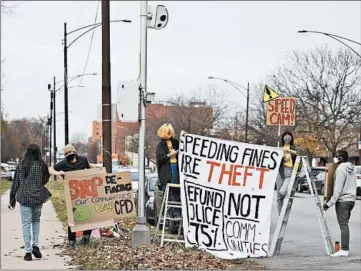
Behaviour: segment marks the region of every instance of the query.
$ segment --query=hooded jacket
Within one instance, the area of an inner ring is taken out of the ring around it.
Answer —
[[[341,163],[337,168],[334,177],[334,188],[333,195],[330,200],[327,204],[330,207],[336,203],[337,201],[342,202],[347,202],[349,201],[354,202],[356,199],[356,190],[357,188],[355,170],[354,165],[349,162]]]

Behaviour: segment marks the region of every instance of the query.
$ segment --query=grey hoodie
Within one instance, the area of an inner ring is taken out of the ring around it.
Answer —
[[[356,190],[357,188],[355,170],[354,165],[349,162],[341,163],[337,168],[334,177],[334,188],[333,195],[330,200],[327,204],[330,207],[336,203],[337,201],[342,202],[347,202],[349,201],[354,202],[356,199]]]

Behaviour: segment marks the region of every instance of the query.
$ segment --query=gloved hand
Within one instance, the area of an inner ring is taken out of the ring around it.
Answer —
[[[9,209],[14,209],[16,204],[16,200],[14,199],[10,199],[9,204]]]
[[[329,206],[326,204],[323,205],[323,210],[326,211],[329,209]]]

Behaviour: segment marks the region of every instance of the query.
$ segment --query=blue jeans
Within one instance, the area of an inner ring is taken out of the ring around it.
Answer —
[[[21,205],[20,206],[20,210],[22,226],[23,238],[25,245],[25,253],[31,253],[32,251],[31,240],[31,229],[32,227],[33,242],[33,246],[39,247],[39,240],[40,224],[40,220],[42,205],[38,205],[29,207]]]

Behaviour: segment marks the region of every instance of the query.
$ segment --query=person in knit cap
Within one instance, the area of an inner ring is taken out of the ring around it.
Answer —
[[[97,165],[89,163],[87,157],[78,155],[76,150],[74,146],[69,144],[64,147],[64,153],[65,159],[56,164],[52,167],[49,168],[49,172],[51,175],[62,176],[66,172],[86,169],[93,168],[97,167]],[[72,232],[70,226],[68,226],[68,243],[70,248],[74,248],[76,244],[76,232]],[[80,243],[85,245],[89,243],[90,238],[92,230],[87,230],[83,232],[83,237]]]

